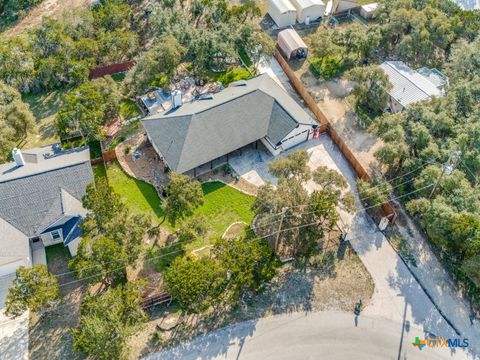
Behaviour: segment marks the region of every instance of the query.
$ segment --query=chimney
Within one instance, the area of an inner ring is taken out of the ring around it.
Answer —
[[[23,166],[25,165],[25,161],[21,152],[20,149],[14,148],[12,151],[12,156],[17,166]]]
[[[177,108],[181,106],[182,104],[182,93],[180,90],[176,90],[172,92],[171,98],[172,104],[172,108]]]

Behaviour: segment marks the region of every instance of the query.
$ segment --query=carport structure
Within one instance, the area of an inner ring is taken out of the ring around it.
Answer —
[[[174,172],[187,174],[194,177],[227,163],[231,157],[246,148],[255,148],[262,144],[273,155],[278,155],[283,151],[309,139],[313,136],[313,131],[317,126],[313,118],[309,115],[268,75],[264,74],[250,80],[233,83],[231,86],[207,99],[187,103],[166,114],[154,115],[141,120],[149,140],[162,161]]]
[[[285,29],[278,34],[277,42],[279,47],[288,60],[294,58],[301,59],[305,59],[308,54],[308,47],[299,35],[294,29]]]

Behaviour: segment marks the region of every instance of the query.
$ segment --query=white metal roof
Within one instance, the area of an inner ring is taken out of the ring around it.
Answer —
[[[367,12],[370,12],[375,11],[378,6],[378,3],[372,3],[370,4],[366,4],[361,6],[361,8]]]
[[[408,66],[404,62],[398,61],[387,61],[379,66],[384,70],[393,86],[393,89],[388,93],[404,107],[410,104],[424,100],[434,96],[440,96],[444,93],[424,76]]]
[[[324,6],[325,6],[325,4],[323,0],[292,0],[294,1],[303,9],[313,6],[319,6],[317,5]]]
[[[277,41],[280,46],[286,53],[290,54],[291,52],[300,48],[303,48],[307,49],[307,45],[305,43],[299,35],[294,29],[286,29],[279,32]]]
[[[293,12],[297,12],[296,11],[295,7],[291,4],[289,0],[271,0],[271,4],[275,6],[281,13]]]

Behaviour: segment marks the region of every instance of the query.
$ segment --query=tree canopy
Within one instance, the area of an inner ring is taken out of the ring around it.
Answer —
[[[96,183],[88,186],[86,193],[82,200],[83,206],[90,211],[82,225],[84,232],[75,257],[70,260],[69,268],[75,271],[78,278],[85,278],[92,283],[101,282],[105,285],[110,286],[118,279],[122,279],[125,273],[125,266],[134,264],[140,256],[144,237],[151,226],[151,220],[143,215],[133,214],[125,207],[120,198],[104,179],[99,179]]]
[[[171,296],[178,301],[182,309],[189,313],[199,313],[204,311],[218,303],[226,285],[227,277],[226,270],[216,261],[212,259],[204,257],[198,260],[188,257],[177,257],[165,273],[164,278],[166,289]]]
[[[111,289],[98,296],[87,295],[81,305],[80,310],[81,317],[78,326],[72,330],[73,342],[74,350],[92,356],[96,359],[122,359],[126,357],[127,351],[127,341],[129,336],[134,333],[135,326],[147,319],[140,306],[141,300],[140,292],[142,284],[138,283],[131,283]]]
[[[33,128],[35,121],[28,105],[22,101],[20,93],[14,88],[6,84],[0,80],[0,162],[6,161],[9,158],[11,151],[20,140],[25,139],[28,134]]]
[[[88,140],[101,140],[104,136],[101,127],[108,121],[118,116],[120,108],[120,95],[116,83],[110,76],[102,77],[85,83],[74,89],[65,95],[65,104],[56,115],[55,122],[57,133],[60,138],[66,138],[80,134],[84,138]]]
[[[351,70],[345,76],[356,83],[355,84],[352,93],[355,97],[356,101],[355,105],[357,112],[363,110],[376,115],[381,114],[388,105],[389,97],[388,93],[393,87],[383,69],[375,65],[372,65],[364,67],[358,67]]]
[[[335,171],[322,166],[312,172],[308,166],[308,154],[302,149],[289,154],[284,158],[279,157],[269,165],[271,173],[278,177],[278,184],[275,189],[270,183],[260,187],[252,209],[257,215],[256,230],[259,235],[267,236],[271,242],[276,241],[277,234],[282,216],[280,212],[284,211],[281,231],[279,235],[279,241],[287,247],[292,255],[298,258],[307,258],[311,256],[319,245],[325,233],[333,229],[338,221],[337,206],[348,211],[354,208],[353,195],[347,191],[347,184],[344,178]],[[303,186],[310,178],[317,184],[317,188],[310,195]]]
[[[193,214],[194,209],[203,204],[204,201],[203,196],[203,191],[200,182],[196,180],[192,180],[186,175],[171,173],[170,176],[170,182],[166,188],[167,196],[165,204],[165,216],[167,217],[171,224],[175,224],[177,220],[180,220]]]
[[[76,10],[64,16],[59,20],[48,18],[43,19],[41,25],[20,36],[10,39],[0,40],[0,78],[8,84],[23,92],[51,89],[64,85],[80,85],[88,79],[89,71],[97,66],[120,62],[131,59],[139,47],[139,36],[132,30],[132,10],[125,0],[107,0],[89,10]]]
[[[56,277],[48,272],[47,266],[42,264],[38,264],[28,268],[21,266],[16,271],[16,275],[8,291],[6,299],[6,306],[5,311],[6,315],[14,318],[20,316],[27,310],[37,312],[44,308],[50,307],[55,300],[59,299],[58,281]]]
[[[383,140],[384,145],[374,154],[386,171],[389,178],[397,178],[394,184],[399,195],[410,195],[404,198],[408,211],[418,219],[434,245],[456,269],[454,274],[471,289],[474,282],[477,286],[476,295],[480,299],[478,267],[473,266],[478,263],[480,251],[478,245],[478,220],[480,216],[480,195],[478,185],[480,173],[480,109],[478,100],[480,93],[478,68],[478,51],[480,39],[468,43],[464,39],[452,45],[452,51],[445,65],[445,72],[451,77],[445,96],[412,105],[400,113],[378,117],[371,126],[371,130]],[[438,182],[434,192],[431,188]]]
[[[164,35],[157,39],[155,43],[151,48],[140,55],[135,66],[129,71],[124,81],[124,85],[130,94],[141,94],[153,85],[163,87],[170,83],[176,69],[180,62],[185,50],[179,43],[175,37],[171,35]]]
[[[226,70],[226,64],[237,59],[240,51],[244,52],[254,60],[258,59],[263,54],[272,54],[273,44],[270,38],[264,35],[262,30],[254,20],[259,21],[261,12],[254,1],[247,1],[239,5],[231,5],[227,0],[219,0],[207,1],[197,0],[189,2],[164,0],[159,2],[154,8],[152,21],[153,29],[160,35],[170,34],[174,36],[180,44],[186,48],[184,59],[192,64],[193,68],[198,75],[213,70]]]

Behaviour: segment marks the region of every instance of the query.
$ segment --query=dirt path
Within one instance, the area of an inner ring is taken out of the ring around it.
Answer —
[[[38,5],[30,10],[26,16],[1,34],[3,38],[8,38],[16,36],[27,30],[40,25],[44,17],[52,17],[58,19],[66,12],[79,7],[86,7],[90,4],[90,0],[45,0]]]
[[[356,114],[347,102],[346,99],[353,87],[352,83],[346,80],[324,81],[319,81],[312,75],[310,71],[305,71],[301,76],[302,81],[318,104],[329,120],[332,126],[340,135],[365,168],[372,170],[378,170],[379,166],[377,161],[374,157],[374,153],[383,145],[382,141],[372,135],[358,124]]]

